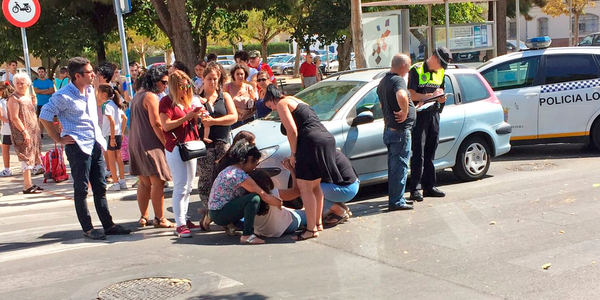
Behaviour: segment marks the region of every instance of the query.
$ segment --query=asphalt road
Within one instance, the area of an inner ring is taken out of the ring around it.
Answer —
[[[477,299],[600,299],[600,181],[598,153],[587,150],[580,145],[518,147],[493,162],[486,178],[478,182],[458,183],[449,170],[439,173],[440,186],[448,195],[442,199],[427,198],[412,211],[383,212],[387,202],[385,184],[364,188],[355,202],[349,204],[355,216],[347,223],[324,231],[319,238],[293,244],[288,236],[278,239],[269,239],[267,245],[243,246],[213,225],[213,232],[196,234],[191,239],[177,239],[167,230],[143,228],[126,237],[110,237],[105,241],[96,242],[83,239],[74,211],[68,184],[61,184],[52,196],[22,196],[14,193],[20,183],[17,177],[0,179],[3,196],[0,203],[0,299],[95,299],[100,291],[115,283],[139,278],[164,276],[190,280],[191,290],[180,295],[179,299]],[[134,191],[111,194],[109,204],[115,220],[135,229],[138,213]],[[137,286],[120,286],[131,294]]]

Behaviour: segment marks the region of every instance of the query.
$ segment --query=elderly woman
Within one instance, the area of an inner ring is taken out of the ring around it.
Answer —
[[[168,81],[167,70],[164,65],[152,66],[142,78],[142,89],[137,92],[131,102],[130,111],[130,136],[129,143],[131,171],[131,175],[138,176],[137,198],[141,216],[139,223],[141,227],[148,225],[148,208],[150,198],[155,213],[154,226],[162,228],[171,228],[175,226],[164,217],[164,182],[171,180],[171,174],[165,157],[164,146],[166,142],[161,125],[159,114],[159,99],[157,94],[165,91]]]
[[[226,84],[224,90],[232,96],[238,115],[238,122],[232,127],[237,127],[241,125],[254,114],[254,106],[256,99],[256,93],[252,85],[246,82],[246,78],[248,77],[248,67],[244,64],[235,64],[231,70],[230,73],[232,81]]]
[[[182,160],[179,152],[180,150],[177,144],[199,139],[199,134],[197,130],[198,117],[200,112],[200,107],[196,108],[192,105],[193,87],[191,79],[182,71],[176,70],[169,77],[169,95],[163,98],[159,105],[160,118],[166,142],[165,146],[166,154],[166,158],[172,173],[174,187],[172,199],[173,203],[173,212],[175,216],[176,226],[176,232],[179,237],[191,237],[190,227],[197,227],[188,219],[186,220],[190,196],[192,189],[192,182],[196,172],[197,159],[191,159],[187,161]]]
[[[19,73],[13,76],[13,82],[15,85],[15,91],[8,99],[8,106],[9,122],[11,129],[11,137],[14,147],[23,170],[24,184],[23,194],[35,194],[40,193],[43,189],[33,184],[31,177],[31,172],[35,166],[41,164],[41,155],[40,148],[41,144],[40,137],[40,130],[38,123],[36,112],[36,103],[35,96],[30,94],[31,78],[25,73]]]
[[[306,230],[296,236],[296,240],[303,240],[318,237],[318,231],[323,230],[322,215],[324,197],[320,182],[337,182],[344,181],[336,165],[335,159],[336,151],[334,138],[321,123],[317,115],[311,107],[296,97],[283,95],[271,84],[267,89],[264,101],[266,106],[273,110],[277,110],[283,126],[286,130],[291,152],[289,159],[291,165],[295,171],[297,179],[297,185],[306,210],[307,224]]]
[[[229,144],[231,125],[237,121],[238,117],[234,102],[231,97],[227,92],[223,92],[221,83],[223,79],[221,68],[218,63],[212,62],[207,65],[204,72],[203,85],[203,92],[200,96],[204,98],[206,104],[209,108],[210,115],[202,118],[202,127],[210,127],[209,139],[213,142],[207,144],[207,155],[198,159],[198,171],[199,179],[198,184],[199,196],[205,207],[206,206],[211,188],[216,177],[215,166],[216,160],[222,157],[229,148]],[[210,218],[205,208],[200,212],[204,215],[201,224],[203,229],[207,230],[210,223]]]
[[[261,189],[253,179],[247,174],[251,171],[255,169],[261,156],[260,151],[253,145],[244,140],[241,140],[232,146],[230,154],[227,158],[227,167],[218,174],[212,187],[208,204],[210,217],[219,225],[225,226],[244,218],[244,227],[240,242],[244,244],[262,244],[265,242],[254,234],[254,221],[261,199],[276,209],[281,209],[282,204],[281,200]]]

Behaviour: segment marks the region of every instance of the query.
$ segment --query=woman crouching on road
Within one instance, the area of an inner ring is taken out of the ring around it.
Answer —
[[[214,182],[210,193],[208,206],[211,219],[218,225],[226,226],[239,220],[243,217],[244,221],[243,235],[240,238],[240,242],[244,244],[263,244],[265,241],[257,237],[254,233],[254,221],[261,199],[276,209],[281,209],[282,204],[281,200],[269,194],[259,187],[255,181],[247,174],[255,169],[261,156],[260,152],[255,146],[250,144],[245,140],[241,140],[232,146],[229,153],[228,160],[228,165],[224,170],[219,173]]]

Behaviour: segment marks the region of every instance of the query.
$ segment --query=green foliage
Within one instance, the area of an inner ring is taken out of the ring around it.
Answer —
[[[289,43],[269,43],[267,47],[267,56],[275,53],[285,53],[289,52],[290,48]],[[209,46],[207,49],[207,53],[214,53],[220,55],[229,55],[234,54],[233,47]],[[244,44],[243,47],[244,50],[249,51],[256,50],[261,51],[261,44]]]
[[[482,15],[483,10],[481,6],[471,3],[454,3],[449,5],[449,16],[451,24],[461,24],[475,22],[481,22],[485,20]],[[410,22],[410,26],[418,26],[427,25],[427,7],[423,5],[415,5],[409,6]],[[433,5],[431,14],[432,16],[432,21],[433,25],[441,25],[445,24],[445,5]]]
[[[118,51],[117,49],[112,50],[108,50],[107,53],[106,57],[107,61],[109,61],[121,66],[122,54],[122,53],[119,47]],[[140,56],[137,52],[129,50],[128,53],[128,58],[130,62],[133,61],[139,61],[141,57]]]
[[[531,20],[533,18],[528,14],[532,6],[544,7],[548,0],[519,0],[519,7],[521,15],[525,17],[527,20]],[[506,7],[507,7],[507,17],[514,18],[516,11],[516,4],[515,0],[508,0]]]

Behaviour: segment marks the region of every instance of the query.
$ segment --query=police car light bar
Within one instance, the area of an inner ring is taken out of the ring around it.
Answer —
[[[526,46],[531,49],[544,49],[549,47],[552,41],[549,36],[544,36],[540,37],[537,37],[529,39],[526,42]]]

